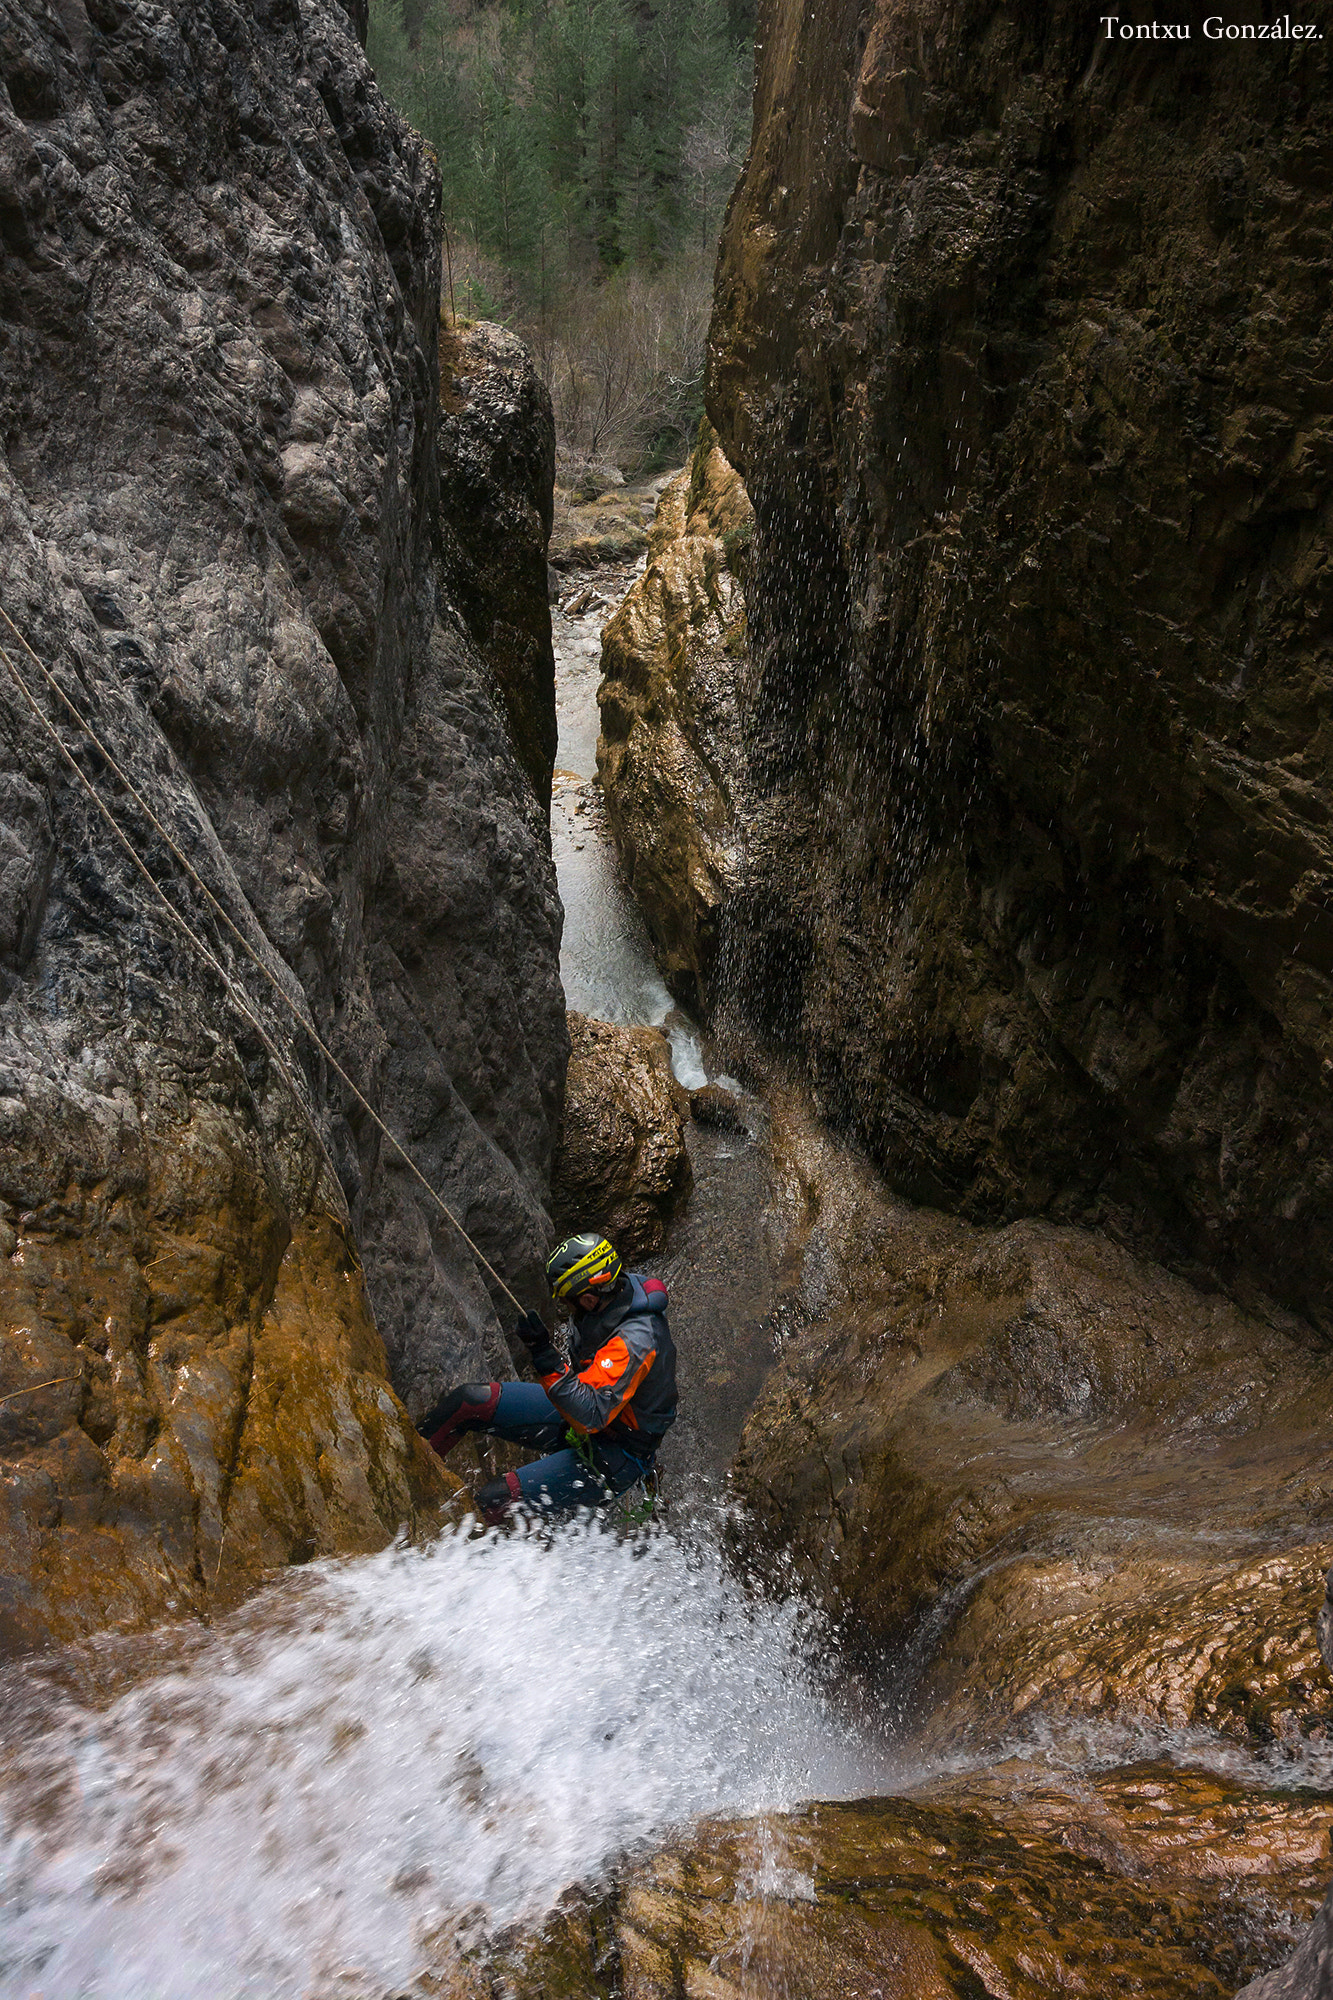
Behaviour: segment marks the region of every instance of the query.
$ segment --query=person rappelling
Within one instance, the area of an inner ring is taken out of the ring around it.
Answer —
[[[546,1260],[546,1276],[557,1307],[571,1313],[568,1360],[560,1353],[539,1313],[528,1311],[515,1329],[540,1380],[465,1384],[444,1394],[416,1427],[442,1459],[466,1433],[482,1433],[543,1453],[528,1465],[485,1483],[474,1496],[485,1522],[495,1525],[520,1504],[548,1518],[603,1504],[653,1476],[657,1450],[677,1411],[676,1354],[667,1319],[668,1293],[661,1281],[627,1272],[610,1241],[594,1233],[581,1233],[561,1241]]]

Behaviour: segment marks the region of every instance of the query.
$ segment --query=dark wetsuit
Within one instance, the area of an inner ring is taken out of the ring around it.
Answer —
[[[652,1470],[657,1447],[676,1416],[675,1350],[666,1316],[667,1294],[660,1281],[624,1274],[609,1300],[592,1312],[573,1316],[568,1364],[543,1374],[539,1385],[519,1382],[465,1385],[442,1398],[418,1427],[442,1458],[464,1433],[481,1431],[544,1453],[538,1460],[483,1487],[476,1496],[486,1518],[496,1520],[520,1501],[546,1513],[572,1512],[621,1493]],[[581,1451],[566,1441],[571,1430],[586,1441]]]

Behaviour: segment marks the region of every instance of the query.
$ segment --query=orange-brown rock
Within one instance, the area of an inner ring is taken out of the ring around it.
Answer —
[[[13,1251],[0,1261],[0,1429],[3,1577],[0,1581],[0,1649],[6,1653],[107,1626],[125,1628],[231,1601],[273,1567],[323,1554],[380,1547],[402,1526],[425,1527],[457,1486],[420,1441],[392,1389],[348,1225],[315,1212],[293,1223],[252,1148],[229,1147],[222,1119],[196,1108],[187,1125],[154,1145],[130,1125],[101,1185],[53,1180],[50,1199],[15,1217]]]
[[[912,1705],[929,1742],[995,1738],[1049,1712],[1210,1726],[1252,1743],[1301,1744],[1333,1735],[1333,1683],[1320,1657],[1316,1627],[1333,1539],[1333,1361],[1299,1321],[1251,1316],[1087,1232],[1031,1221],[988,1232],[896,1201],[863,1157],[827,1135],[791,1097],[778,1103],[771,1129],[784,1248],[780,1362],[747,1423],[735,1474],[755,1539],[790,1556],[841,1616],[845,1640],[871,1660],[894,1656],[911,1631],[921,1659]]]
[[[651,534],[646,569],[603,632],[598,767],[609,823],[627,879],[647,920],[666,983],[685,1005],[702,1006],[708,997],[718,953],[720,916],[735,886],[738,865],[737,790],[742,772],[736,685],[745,651],[745,605],[742,582],[752,516],[745,489],[705,424],[691,464],[663,489]]]
[[[752,2000],[845,1994],[856,2000],[1049,2000],[1054,1992],[1098,2000],[1121,1993],[1147,2000],[1221,2000],[1250,1968],[1270,1962],[1283,1946],[1282,1909],[1312,1906],[1328,1817],[1316,1802],[1251,1791],[1157,1764],[1063,1788],[1016,1766],[980,1784],[964,1777],[910,1797],[821,1806],[746,1823],[710,1823],[637,1867],[626,1867],[604,1900],[559,1912],[539,1942],[525,1941],[446,1993],[481,2000],[500,1988],[528,2000],[556,1992],[570,2000]],[[1260,1916],[1235,1899],[1238,1884],[1255,1900]]]
[[[552,1175],[552,1211],[557,1231],[596,1229],[606,1233],[626,1259],[659,1249],[670,1223],[691,1192],[692,1170],[686,1143],[687,1096],[673,1077],[667,1040],[656,1028],[618,1026],[570,1013],[571,1051],[563,1119]]]

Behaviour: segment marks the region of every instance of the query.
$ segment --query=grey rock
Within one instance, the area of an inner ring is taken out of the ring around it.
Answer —
[[[233,1597],[268,1567],[336,1548],[372,1547],[438,1503],[447,1486],[385,1378],[418,1409],[458,1374],[508,1370],[496,1291],[296,1023],[309,1020],[512,1286],[535,1288],[547,1237],[546,1184],[567,1045],[557,967],[560,918],[543,809],[509,745],[491,670],[438,581],[449,554],[437,461],[438,183],[426,150],[386,107],[335,0],[76,9],[0,0],[0,601],[227,911],[274,984],[247,959],[6,630],[0,642],[178,910],[203,937],[266,1032],[261,1038],[147,889],[0,662],[0,1209],[16,1242],[0,1265],[0,1394],[63,1378],[0,1409],[0,1503],[7,1549],[0,1645],[12,1648]]]
[[[1333,1891],[1332,1887],[1301,1945],[1282,1966],[1248,1983],[1237,1996],[1237,2000],[1333,2000]]]
[[[438,446],[443,524],[441,582],[497,682],[512,741],[543,810],[548,808],[557,737],[547,549],[552,529],[556,431],[550,397],[523,342],[505,328],[483,322],[442,329],[439,342],[442,406]]]

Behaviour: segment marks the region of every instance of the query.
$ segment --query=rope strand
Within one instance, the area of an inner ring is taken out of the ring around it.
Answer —
[[[53,1378],[44,1382],[0,1396],[0,1406],[25,1395],[32,1394],[49,1387],[82,1380],[80,1375],[59,1378]]]
[[[493,1281],[521,1314],[525,1309],[403,1146],[355,1083],[226,910],[92,728],[0,604],[0,616],[50,688],[196,886],[248,958],[258,968],[297,1025],[304,1032]],[[179,928],[222,981],[234,1004],[260,1035],[317,1142],[322,1159],[337,1182],[328,1151],[286,1063],[268,1033],[215,956],[174,907],[34,697],[9,654],[0,647],[0,653],[22,695],[144,879]]]

